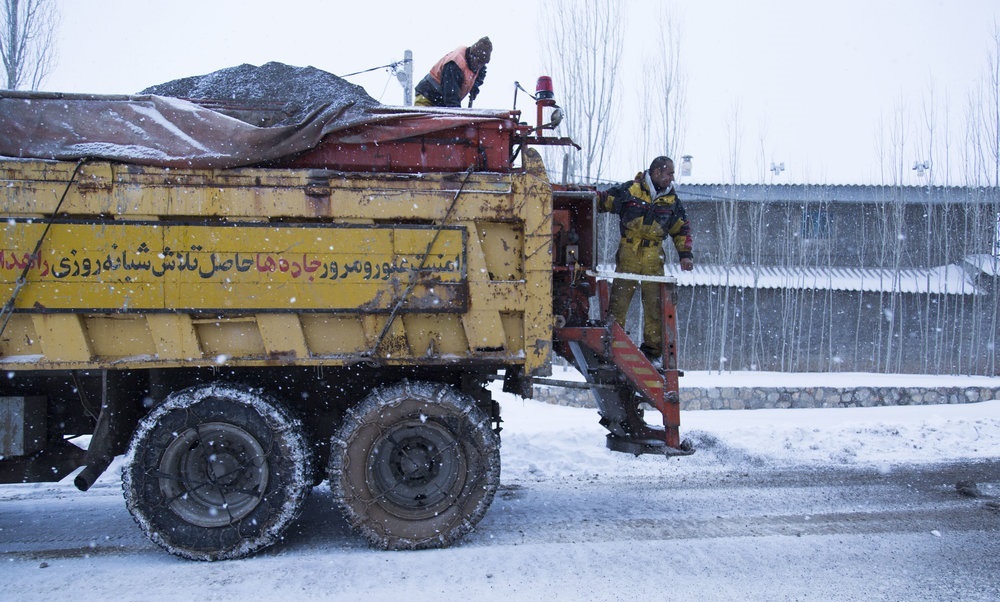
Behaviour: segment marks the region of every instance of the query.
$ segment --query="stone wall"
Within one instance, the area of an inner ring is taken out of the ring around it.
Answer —
[[[1000,398],[1000,387],[940,387],[932,388],[910,387],[867,387],[845,388],[826,387],[796,388],[780,387],[776,388],[752,387],[687,388],[681,387],[681,410],[795,408],[867,407],[883,406],[972,403]],[[592,393],[585,389],[542,386],[534,386],[534,398],[549,403],[579,407],[596,407]]]

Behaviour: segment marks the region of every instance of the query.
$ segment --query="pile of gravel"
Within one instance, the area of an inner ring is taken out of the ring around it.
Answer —
[[[219,70],[205,75],[188,77],[148,87],[139,93],[187,99],[257,126],[267,127],[297,124],[305,120],[312,114],[328,105],[349,106],[362,111],[380,105],[362,88],[330,73],[311,67],[297,67],[275,62],[270,62],[260,66],[246,64]]]

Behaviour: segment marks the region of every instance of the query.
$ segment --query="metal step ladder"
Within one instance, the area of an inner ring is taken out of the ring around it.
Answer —
[[[611,450],[636,454],[691,455],[694,451],[689,441],[681,441],[679,433],[679,378],[682,373],[676,368],[676,325],[674,279],[665,277],[653,279],[660,283],[663,320],[663,368],[657,369],[638,348],[625,331],[614,319],[608,319],[605,323],[556,328],[556,339],[565,346],[563,351],[590,384],[595,396],[602,424],[608,430],[607,445]],[[662,425],[648,424],[644,418],[643,403],[656,409],[662,415]],[[601,281],[599,298],[606,309],[607,292]]]

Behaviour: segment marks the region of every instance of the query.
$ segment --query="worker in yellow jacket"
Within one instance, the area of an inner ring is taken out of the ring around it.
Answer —
[[[693,269],[693,259],[691,229],[684,209],[673,187],[675,170],[673,161],[669,157],[661,156],[654,159],[647,170],[636,175],[633,181],[621,183],[599,193],[599,211],[616,213],[620,219],[620,242],[616,258],[616,272],[663,277],[665,256],[662,243],[669,236],[679,256],[681,270],[688,271]],[[654,282],[643,282],[640,287],[643,311],[643,339],[640,349],[655,365],[661,361],[662,333],[660,286]],[[639,283],[633,280],[616,279],[611,285],[609,312],[623,327],[627,311]]]

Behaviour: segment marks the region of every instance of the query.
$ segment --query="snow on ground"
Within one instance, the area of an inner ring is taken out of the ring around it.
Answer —
[[[730,372],[706,371],[685,371],[680,381],[681,387],[817,387],[821,386],[834,387],[873,387],[886,386],[909,387],[996,387],[1000,386],[1000,377],[944,375],[905,374],[852,373],[846,372],[811,372],[789,373],[754,371]]]
[[[968,404],[850,408],[681,411],[681,437],[691,439],[697,451],[693,456],[669,460],[680,465],[702,467],[726,461],[748,460],[758,464],[846,464],[888,467],[898,464],[989,458],[1000,456],[1000,399]],[[497,383],[493,388],[501,404],[504,427],[502,434],[504,477],[533,479],[590,466],[626,471],[662,471],[663,458],[644,456],[638,458],[606,450],[602,444],[606,432],[597,422],[596,409],[557,406],[504,394]],[[786,374],[751,372],[686,372],[680,387],[736,387],[743,386],[798,387],[835,386],[955,386],[1000,387],[1000,378],[958,376],[833,373]],[[578,373],[556,369],[553,378],[571,380]],[[655,411],[646,411],[646,421],[656,423]]]

